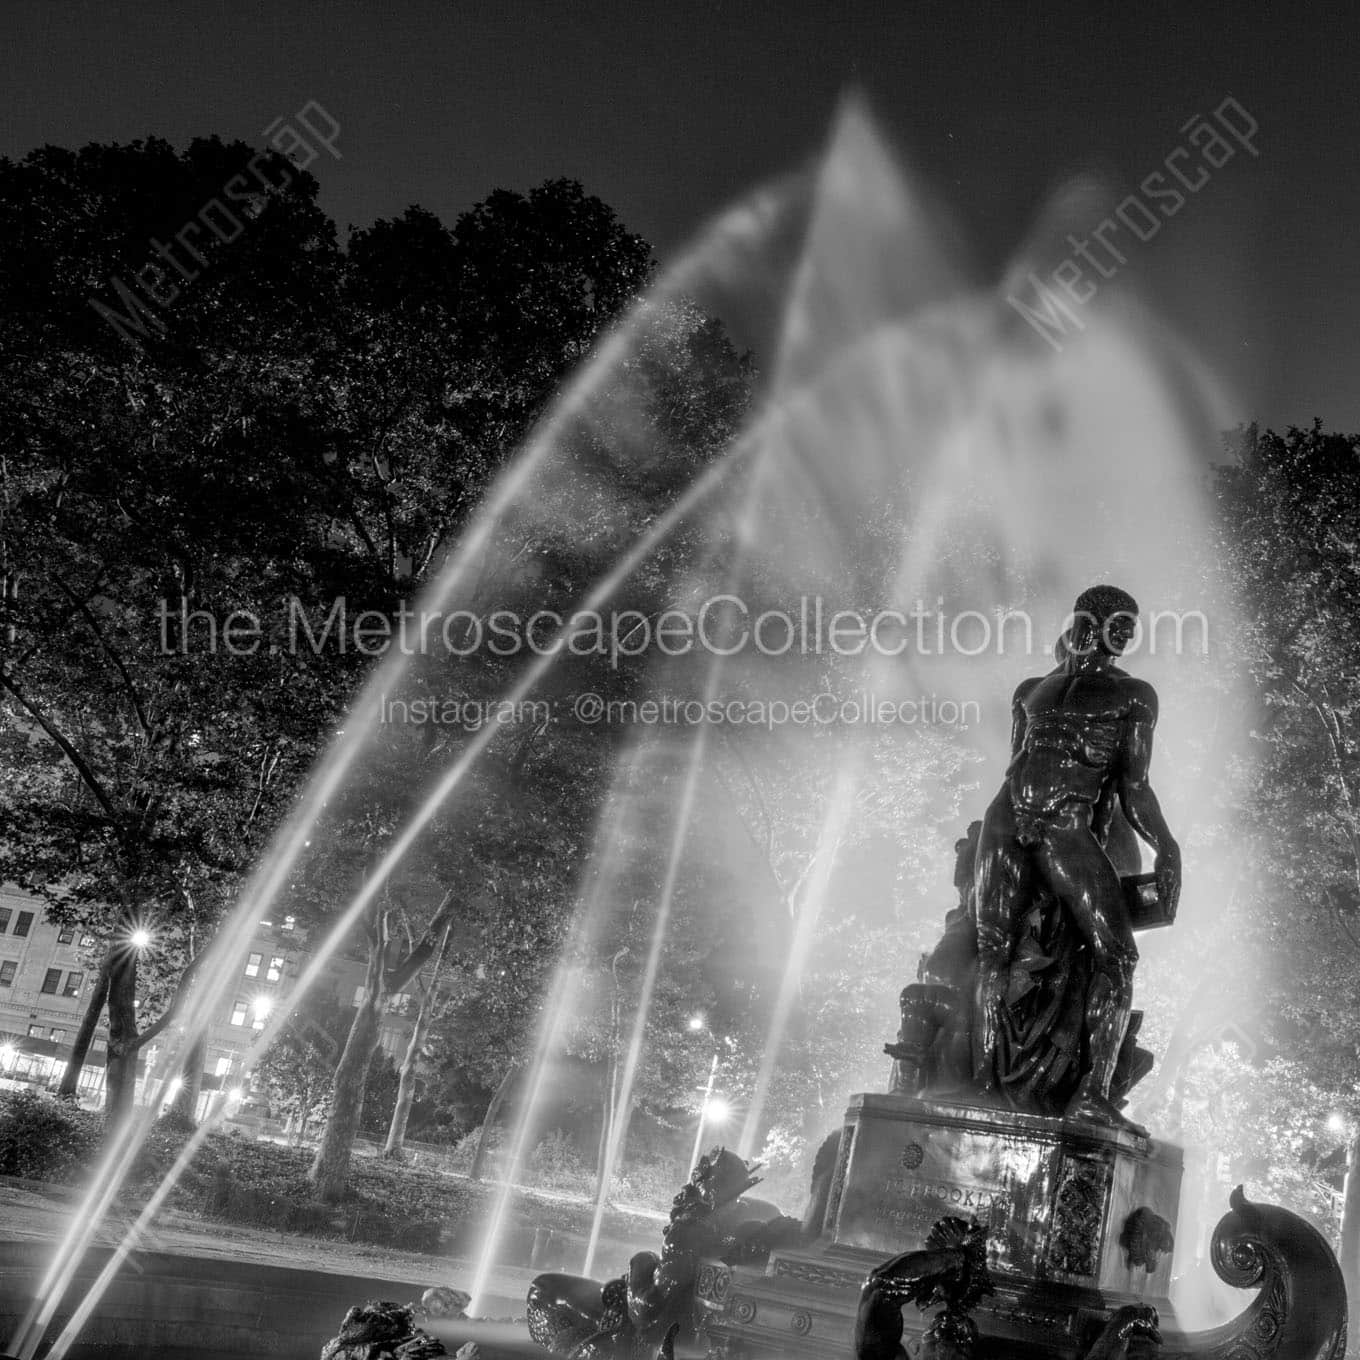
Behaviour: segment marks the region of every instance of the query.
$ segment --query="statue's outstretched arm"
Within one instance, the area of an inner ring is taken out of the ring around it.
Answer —
[[[1181,867],[1179,848],[1166,823],[1157,798],[1148,780],[1157,714],[1156,696],[1150,687],[1144,686],[1129,718],[1122,756],[1118,792],[1122,811],[1135,830],[1152,848],[1156,855],[1155,869],[1160,893],[1168,909],[1174,913],[1180,889]]]

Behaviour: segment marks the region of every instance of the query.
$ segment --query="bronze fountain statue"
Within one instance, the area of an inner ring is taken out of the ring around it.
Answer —
[[[893,1089],[917,1095],[966,1093],[1017,1109],[1145,1133],[1125,1120],[1118,1107],[1153,1060],[1135,1045],[1140,1019],[1130,1008],[1136,949],[1133,930],[1173,921],[1180,887],[1180,853],[1147,778],[1158,706],[1155,691],[1114,664],[1135,631],[1138,605],[1116,587],[1097,586],[1077,597],[1072,627],[1057,647],[1058,667],[1019,685],[1013,700],[1012,758],[999,794],[957,847],[960,906],[947,920],[944,940],[922,963],[920,984],[903,992],[903,1030],[889,1052],[898,1060]],[[1136,831],[1158,856],[1153,875],[1138,875]]]
[[[1023,682],[1013,698],[1013,757],[1003,787],[985,813],[979,837],[975,874],[978,969],[973,1041],[974,1075],[984,1090],[1002,1089],[1026,1103],[1052,1100],[1064,1062],[1075,1085],[1063,1111],[1068,1118],[1119,1125],[1126,1122],[1108,1098],[1130,1017],[1136,946],[1119,876],[1104,848],[1115,807],[1156,853],[1156,886],[1167,916],[1173,916],[1180,887],[1180,855],[1148,780],[1158,700],[1152,688],[1115,665],[1137,627],[1137,604],[1115,587],[1097,586],[1079,596],[1064,659],[1053,673]],[[1008,1029],[1012,955],[1024,923],[1043,898],[1062,916],[1063,955],[1074,973],[1085,957],[1085,1004],[1058,1044],[1052,1040],[1060,1012],[1038,1029]]]
[[[1182,879],[1180,853],[1148,780],[1158,696],[1116,664],[1136,631],[1138,606],[1126,592],[1104,584],[1081,593],[1050,673],[1024,681],[1014,693],[1012,755],[998,796],[956,845],[957,904],[902,1000],[889,1093],[852,1096],[844,1128],[818,1153],[810,1205],[801,1223],[743,1199],[756,1169],[719,1148],[703,1160],[676,1200],[660,1257],[639,1252],[625,1277],[605,1284],[572,1276],[539,1276],[528,1295],[534,1340],[571,1360],[638,1360],[672,1353],[677,1334],[703,1343],[711,1360],[841,1360],[949,1360],[1117,1360],[1156,1353],[1163,1360],[1343,1360],[1347,1302],[1338,1264],[1322,1235],[1287,1209],[1249,1203],[1239,1187],[1214,1235],[1210,1259],[1223,1280],[1260,1293],[1236,1320],[1205,1333],[1179,1332],[1168,1295],[1182,1168],[1180,1148],[1153,1138],[1121,1112],[1129,1092],[1154,1061],[1136,1042],[1142,1015],[1131,1010],[1136,931],[1173,923]],[[907,1304],[944,1309],[928,1324],[903,1313]],[[1139,838],[1154,852],[1154,871],[1139,873]],[[972,1212],[969,1219],[939,1213],[946,1205]]]

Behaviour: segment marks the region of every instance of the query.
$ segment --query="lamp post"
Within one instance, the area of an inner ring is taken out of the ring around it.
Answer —
[[[692,1154],[686,1172],[686,1180],[702,1154],[706,1127],[726,1122],[732,1112],[727,1102],[713,1093],[721,1059],[721,1040],[709,1027],[706,1016],[701,1013],[691,1017],[687,1023],[691,1033],[708,1032],[712,1046],[712,1055],[706,1082],[702,1090],[702,1097]]]
[[[707,1080],[699,1113],[694,1146],[689,1163],[690,1174],[701,1156],[705,1125],[710,1113],[710,1108],[713,1103],[713,1091],[719,1063],[719,1051],[715,1042]]]

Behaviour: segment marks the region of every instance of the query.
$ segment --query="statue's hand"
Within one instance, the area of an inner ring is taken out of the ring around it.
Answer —
[[[1168,911],[1174,915],[1177,905],[1181,886],[1181,857],[1178,845],[1173,841],[1167,844],[1157,856],[1154,867],[1159,896],[1165,904]]]

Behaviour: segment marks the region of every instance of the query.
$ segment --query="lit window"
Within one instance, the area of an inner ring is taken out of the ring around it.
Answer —
[[[7,932],[12,916],[12,909],[6,908],[0,908],[0,933]]]
[[[64,1042],[66,1030],[58,1028],[51,1029],[49,1037],[52,1042],[59,1043]]]
[[[296,918],[292,914],[284,917],[282,928],[285,931],[294,931],[296,927]]]
[[[363,1005],[367,997],[367,991],[365,987],[361,985],[355,988],[354,998],[352,1004],[355,1008]]]
[[[259,1009],[253,1010],[252,1029],[257,1033],[263,1030],[266,1022],[265,1015],[260,1013]]]
[[[276,982],[280,980],[285,960],[283,956],[272,956],[267,971],[267,981],[272,982]]]
[[[13,960],[0,961],[0,987],[11,987],[17,970],[17,962]]]
[[[59,931],[58,938],[58,943],[64,945],[72,943],[74,939],[74,928],[70,927],[64,927]]]
[[[43,1033],[44,1027],[37,1024],[29,1024],[28,1029],[28,1033],[29,1037],[43,1037]]]
[[[62,995],[68,997],[77,997],[80,993],[83,981],[83,971],[72,971],[67,974],[66,983]]]
[[[61,979],[61,969],[47,969],[40,989],[41,993],[54,995],[58,993]]]
[[[249,955],[245,971],[245,975],[252,978],[258,976],[260,969],[263,957],[262,953],[254,952]]]
[[[234,1026],[243,1026],[245,1022],[248,1009],[246,1001],[238,1000],[235,1005],[231,1014],[230,1023]]]
[[[25,937],[29,935],[32,923],[34,919],[34,913],[30,911],[19,911],[13,932],[15,936]]]
[[[80,944],[82,948],[92,948],[95,943],[95,937],[90,934],[85,934],[81,936]]]
[[[219,1077],[226,1075],[230,1070],[232,1063],[232,1059],[230,1055],[220,1056],[216,1059],[214,1074]]]

